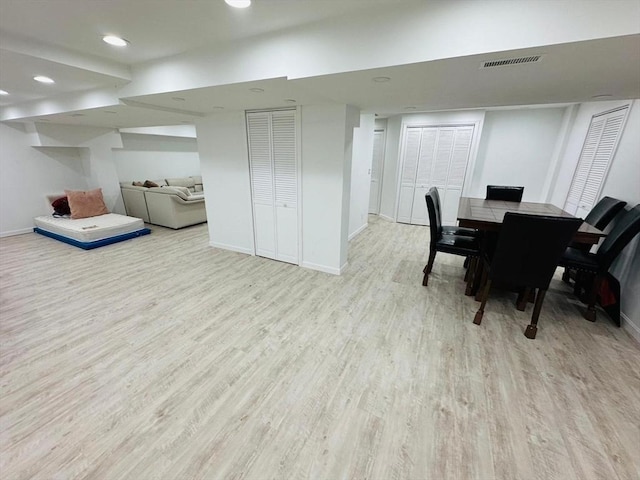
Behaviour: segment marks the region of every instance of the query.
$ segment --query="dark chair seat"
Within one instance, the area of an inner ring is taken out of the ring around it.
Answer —
[[[571,268],[597,273],[599,267],[596,254],[593,254],[578,248],[568,247],[563,254],[560,260],[560,266],[571,265]]]
[[[476,230],[471,228],[452,226],[442,226],[442,231],[443,235],[457,235],[471,237],[478,237],[480,233]]]
[[[467,255],[472,256],[478,254],[479,246],[479,242],[476,238],[457,235],[447,235],[443,234],[436,242],[436,249],[444,253],[449,253],[459,255]]]

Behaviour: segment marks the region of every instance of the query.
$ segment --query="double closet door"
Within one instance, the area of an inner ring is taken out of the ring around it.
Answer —
[[[254,235],[257,255],[294,264],[299,264],[298,217],[298,170],[296,132],[296,110],[252,112],[246,114],[248,138],[254,222]]]
[[[465,125],[448,127],[407,127],[404,138],[398,203],[397,222],[424,225],[429,223],[425,199],[425,195],[432,186],[437,187],[442,201],[442,224],[456,224],[457,210],[463,186],[470,153],[474,127]]]

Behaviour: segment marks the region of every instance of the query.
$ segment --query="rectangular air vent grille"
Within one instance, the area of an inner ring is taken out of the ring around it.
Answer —
[[[498,67],[516,65],[528,63],[533,63],[538,62],[542,59],[542,55],[536,55],[524,57],[507,59],[488,61],[482,63],[482,68]]]

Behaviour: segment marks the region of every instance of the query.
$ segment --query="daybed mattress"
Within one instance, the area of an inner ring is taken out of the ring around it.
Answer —
[[[73,219],[62,217],[55,217],[51,215],[35,217],[34,221],[35,225],[34,231],[85,249],[93,248],[151,233],[149,229],[145,227],[142,219],[111,213],[103,215],[80,219]]]

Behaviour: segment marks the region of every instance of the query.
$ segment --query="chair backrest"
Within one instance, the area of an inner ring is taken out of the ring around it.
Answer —
[[[542,216],[507,212],[504,217],[491,265],[489,276],[492,280],[496,280],[519,286],[547,289],[555,271],[561,256],[576,232],[582,223],[582,219],[570,217],[562,217]]]
[[[611,197],[605,196],[596,204],[585,218],[585,222],[601,230],[603,230],[624,207],[627,203],[625,202]]]
[[[439,197],[436,187],[431,187],[425,196],[429,218],[431,245],[433,249],[436,241],[440,239],[442,232],[440,213],[438,199],[439,201]]]
[[[517,202],[521,202],[523,194],[524,188],[523,186],[507,186],[487,185],[486,200],[499,200]]]
[[[615,224],[599,248],[596,254],[601,271],[605,271],[609,269],[610,265],[631,240],[640,232],[640,203],[632,209],[625,213]]]

